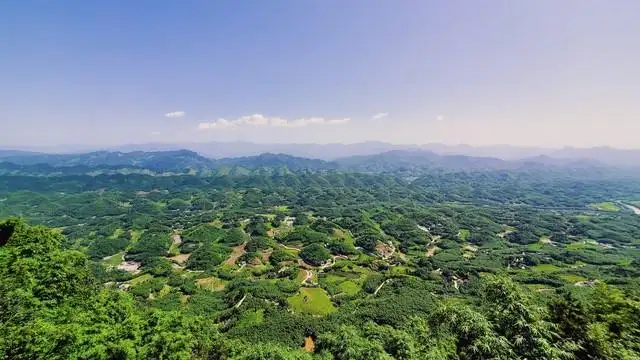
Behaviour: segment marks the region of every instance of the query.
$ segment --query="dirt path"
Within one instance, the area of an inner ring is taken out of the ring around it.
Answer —
[[[182,241],[180,234],[174,234],[172,238],[173,240],[173,245],[179,245],[183,242]]]
[[[382,287],[391,281],[391,279],[388,279],[383,282],[383,283],[379,285],[373,294],[373,296],[376,296]]]
[[[427,250],[427,257],[431,257],[434,256],[435,253],[437,249],[440,249],[436,246],[433,246]]]
[[[246,253],[246,242],[241,245],[234,247],[232,253],[228,259],[224,262],[224,264],[229,265],[235,265],[236,261],[243,255]]]
[[[320,267],[320,271],[324,271],[325,269],[334,265],[335,265],[335,256],[328,261]]]
[[[235,305],[234,304],[234,308],[239,308],[245,300],[247,296],[247,294],[245,294],[239,302]]]
[[[313,272],[309,270],[305,270],[306,274],[306,276],[304,280],[302,281],[302,285],[310,285],[312,284],[307,282],[313,278]]]
[[[307,352],[314,352],[315,348],[315,344],[312,337],[311,336],[307,336],[305,339],[303,350]]]
[[[191,255],[190,253],[186,254],[182,254],[167,258],[169,259],[169,260],[178,264],[181,265],[185,264],[187,262]]]

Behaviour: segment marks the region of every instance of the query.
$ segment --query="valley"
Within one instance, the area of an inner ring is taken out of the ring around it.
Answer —
[[[128,336],[112,335],[119,348],[127,348],[131,335],[137,340],[136,349],[150,346],[159,352],[172,341],[191,339],[177,349],[187,358],[198,358],[199,346],[216,352],[242,348],[249,353],[290,354],[292,359],[340,357],[343,350],[363,347],[361,352],[399,359],[426,359],[441,346],[465,346],[461,339],[468,337],[459,322],[470,322],[490,341],[513,340],[513,345],[488,350],[490,355],[574,350],[545,330],[546,323],[568,326],[558,309],[579,313],[591,326],[606,327],[618,321],[625,321],[624,339],[605,331],[604,340],[569,331],[562,335],[580,345],[597,344],[613,352],[631,351],[640,277],[640,210],[635,206],[640,198],[640,183],[623,173],[619,178],[596,171],[555,168],[538,170],[470,169],[461,172],[448,165],[436,168],[413,166],[410,180],[394,160],[367,159],[347,171],[309,165],[304,158],[278,157],[276,162],[264,163],[271,156],[225,161],[223,175],[219,164],[204,162],[196,153],[135,154],[135,158],[162,159],[163,169],[143,162],[114,169],[98,162],[86,168],[54,165],[55,171],[40,165],[0,174],[0,217],[6,219],[0,227],[0,234],[11,234],[1,252],[4,269],[18,269],[26,246],[48,246],[27,273],[31,283],[55,288],[61,302],[40,302],[32,322],[10,326],[38,326],[43,320],[55,327],[72,326],[89,332],[96,323],[114,331],[121,321],[137,324]],[[33,299],[50,299],[40,287],[29,287],[11,270],[2,270],[3,283],[28,292]],[[512,336],[534,336],[516,327],[521,321],[537,329],[536,345],[518,346]],[[511,309],[515,303],[524,304],[525,317],[501,318],[493,309]],[[142,334],[149,332],[165,334],[166,343],[150,345]],[[101,314],[112,307],[127,310],[116,323]],[[64,306],[73,306],[79,317],[63,317]],[[21,243],[25,239],[50,239],[50,242]],[[58,343],[54,335],[45,335],[44,342]],[[403,357],[399,348],[410,349],[410,357]],[[423,162],[413,154],[404,161]],[[476,338],[468,346],[479,346],[481,340]],[[75,350],[75,341],[65,346]],[[55,277],[39,277],[59,272]]]

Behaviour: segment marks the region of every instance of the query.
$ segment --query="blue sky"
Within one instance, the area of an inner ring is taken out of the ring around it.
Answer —
[[[502,144],[549,146],[595,146],[640,147],[640,20],[640,0],[564,0],[511,1],[386,0],[156,1],[37,1],[25,0],[0,3],[0,122],[3,132],[0,146],[75,144],[100,145],[157,142],[249,141],[260,142],[351,142],[379,140],[397,143]]]

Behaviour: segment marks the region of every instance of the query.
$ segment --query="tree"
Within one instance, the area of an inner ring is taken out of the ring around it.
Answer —
[[[356,246],[360,247],[369,252],[372,252],[376,250],[376,248],[378,236],[370,235],[365,235],[357,238],[356,238],[355,242]]]
[[[300,257],[306,262],[310,264],[315,266],[319,266],[323,263],[331,258],[330,252],[323,246],[319,244],[315,243],[303,248],[300,253]]]
[[[505,337],[510,344],[513,352],[520,357],[530,357],[540,359],[555,359],[567,356],[567,353],[556,346],[559,336],[553,330],[553,325],[545,320],[545,309],[530,301],[529,297],[524,291],[510,279],[503,277],[490,276],[483,279],[481,297],[486,307],[489,319],[494,325],[497,333]]]

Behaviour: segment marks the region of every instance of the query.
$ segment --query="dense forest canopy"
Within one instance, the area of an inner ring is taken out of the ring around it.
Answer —
[[[636,359],[640,357],[640,179],[628,170],[605,171],[598,167],[561,167],[473,161],[464,158],[418,157],[395,153],[330,162],[277,155],[215,160],[184,151],[165,153],[96,153],[79,156],[16,154],[0,165],[0,251],[0,358],[14,359],[570,359]]]

